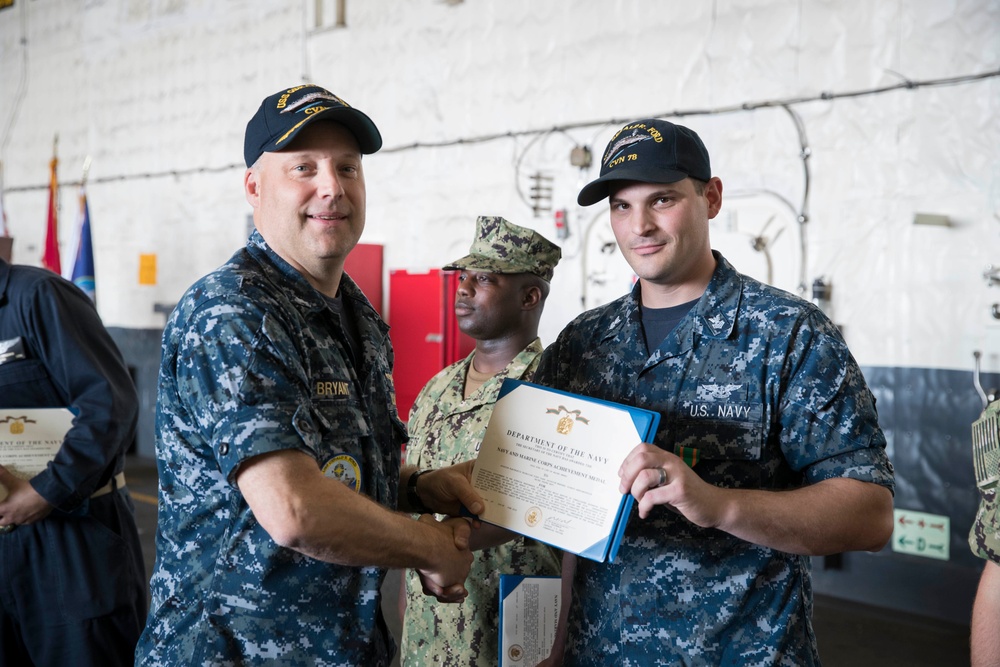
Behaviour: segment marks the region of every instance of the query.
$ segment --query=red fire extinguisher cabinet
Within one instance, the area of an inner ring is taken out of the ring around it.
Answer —
[[[389,315],[390,335],[395,355],[394,378],[398,410],[402,420],[407,421],[413,403],[420,390],[431,377],[446,366],[468,355],[475,348],[475,341],[459,331],[454,311],[454,300],[457,287],[458,272],[432,269],[422,273],[396,269],[389,272]]]

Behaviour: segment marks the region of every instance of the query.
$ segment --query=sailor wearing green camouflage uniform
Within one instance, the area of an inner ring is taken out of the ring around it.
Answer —
[[[360,155],[377,151],[382,140],[369,118],[318,86],[297,86],[267,97],[247,127],[245,190],[256,228],[242,250],[183,294],[164,331],[156,420],[159,493],[156,570],[151,580],[151,611],[136,653],[137,667],[253,665],[387,667],[395,649],[380,610],[380,589],[388,567],[453,568],[439,588],[463,579],[473,556],[456,547],[464,521],[420,522],[389,509],[396,508],[404,428],[396,413],[388,328],[342,267],[364,226],[365,193]]]
[[[1000,402],[994,401],[987,406],[972,428],[973,457],[977,486],[980,496],[980,505],[968,539],[972,552],[985,560],[973,607],[970,629],[971,663],[973,667],[1000,665],[1000,516],[998,512],[997,489],[1000,482],[1000,432],[997,427],[1000,414]]]
[[[979,557],[1000,564],[1000,517],[997,505],[997,490],[1000,479],[1000,432],[997,427],[1000,410],[1000,402],[994,401],[985,408],[983,414],[972,426],[973,459],[977,485],[980,495],[980,504],[975,521],[969,534],[969,544],[973,552]]]
[[[975,521],[969,535],[969,543],[972,551],[979,557],[1000,565],[1000,513],[998,515],[997,486],[986,489],[980,488],[980,503]]]
[[[460,328],[477,339],[477,350],[436,374],[419,393],[407,423],[410,437],[406,452],[407,463],[419,469],[453,464],[476,456],[503,379],[530,380],[543,348],[537,334],[537,324],[543,303],[538,303],[522,318],[516,302],[518,283],[495,284],[501,278],[515,279],[517,274],[528,274],[548,283],[561,254],[560,249],[536,232],[514,225],[500,217],[480,217],[470,254],[443,268],[463,271],[455,303]],[[495,666],[498,660],[499,584],[500,574],[559,575],[559,559],[556,551],[545,544],[519,537],[503,545],[478,552],[467,582],[468,598],[459,606],[438,605],[422,594],[420,581],[412,571],[406,572],[406,608],[401,647],[402,665]],[[510,362],[493,375],[476,371],[484,363],[483,338],[510,336],[512,327],[521,341],[531,340],[524,348],[518,343],[503,360]],[[499,308],[495,299],[492,308],[478,295],[490,290],[513,308]],[[476,311],[482,321],[491,320],[488,330],[471,325]]]
[[[721,208],[721,181],[711,176],[707,151],[693,130],[650,118],[625,127],[612,139],[604,156],[601,177],[581,190],[578,203],[587,206],[610,196],[610,219],[620,249],[640,280],[628,295],[575,318],[544,353],[534,379],[539,384],[659,411],[662,417],[654,442],[637,446],[622,465],[622,488],[637,498],[615,563],[597,563],[578,558],[568,632],[567,665],[655,666],[784,665],[801,667],[820,663],[811,621],[812,601],[808,555],[883,547],[891,533],[893,475],[871,392],[836,326],[814,305],[737,272],[708,242],[708,222]]]

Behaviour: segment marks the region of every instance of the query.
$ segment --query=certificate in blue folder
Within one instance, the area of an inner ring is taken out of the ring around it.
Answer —
[[[471,480],[487,507],[478,518],[597,562],[614,561],[634,498],[620,493],[618,471],[627,454],[640,442],[651,442],[661,417],[657,412],[561,391],[522,381],[507,379],[503,384],[484,437]]]
[[[560,615],[561,578],[557,576],[532,576],[500,574],[500,634],[498,667],[519,667],[523,665],[535,665],[550,655],[553,645]]]

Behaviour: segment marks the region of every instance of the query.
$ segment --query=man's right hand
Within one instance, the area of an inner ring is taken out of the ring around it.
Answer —
[[[420,478],[420,496],[428,507],[437,512],[453,516],[460,516],[463,507],[467,508],[474,516],[484,511],[485,506],[481,497],[472,486],[471,479],[476,459],[471,459],[460,463],[432,470]]]
[[[473,561],[473,556],[469,548],[469,540],[471,528],[467,520],[456,518],[449,519],[439,522],[429,515],[422,515],[418,521],[434,526],[441,535],[441,542],[439,548],[435,549],[436,563],[435,567],[418,570],[424,593],[435,597],[439,602],[452,603],[461,603],[469,594],[464,585]]]
[[[0,526],[27,525],[43,519],[50,514],[54,508],[40,495],[35,490],[28,481],[16,477],[4,467],[0,465],[0,484],[5,488],[7,493],[0,503]]]

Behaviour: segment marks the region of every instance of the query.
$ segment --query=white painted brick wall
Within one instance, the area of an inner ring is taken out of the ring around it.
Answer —
[[[578,172],[567,157],[574,144],[589,145],[598,159],[610,135],[626,120],[651,115],[865,90],[900,83],[1000,70],[1000,4],[995,0],[916,0],[904,3],[863,0],[722,0],[707,2],[620,0],[468,0],[454,5],[438,0],[347,0],[347,29],[303,31],[313,1],[159,0],[19,0],[0,14],[0,114],[0,148],[16,262],[39,264],[43,239],[48,158],[58,131],[61,182],[78,180],[84,158],[92,155],[90,198],[95,237],[99,309],[108,325],[144,328],[163,325],[152,305],[173,303],[191,282],[226,259],[243,241],[249,209],[242,195],[242,136],[246,121],[264,96],[306,78],[329,88],[373,116],[388,149],[365,160],[370,203],[365,241],[385,243],[387,268],[436,267],[466,252],[477,214],[498,214],[553,235],[551,217],[534,218],[518,193],[537,169],[552,174],[556,206],[569,208],[572,229],[542,326],[546,342],[579,310],[585,286],[587,307],[626,291],[631,274],[618,255],[599,252],[608,235],[602,207],[575,208],[575,192],[598,171]],[[834,284],[833,311],[861,364],[971,368],[973,349],[983,349],[986,370],[1000,371],[1000,323],[988,314],[1000,288],[988,288],[981,272],[1000,255],[1000,77],[978,82],[795,105],[812,148],[806,281],[822,276]],[[718,115],[691,115],[682,120],[703,135],[726,190],[725,210],[713,227],[713,243],[747,272],[765,278],[765,260],[748,245],[769,221],[775,284],[795,291],[801,268],[797,214],[804,187],[796,128],[785,110],[775,108]],[[590,123],[578,129],[455,146],[412,148],[407,146]],[[66,263],[74,234],[75,187],[61,189],[61,233]],[[158,256],[159,280],[155,286],[138,285],[138,257],[145,252]],[[915,212],[948,214],[950,228],[913,226]],[[26,71],[26,90],[16,99],[21,72]]]

